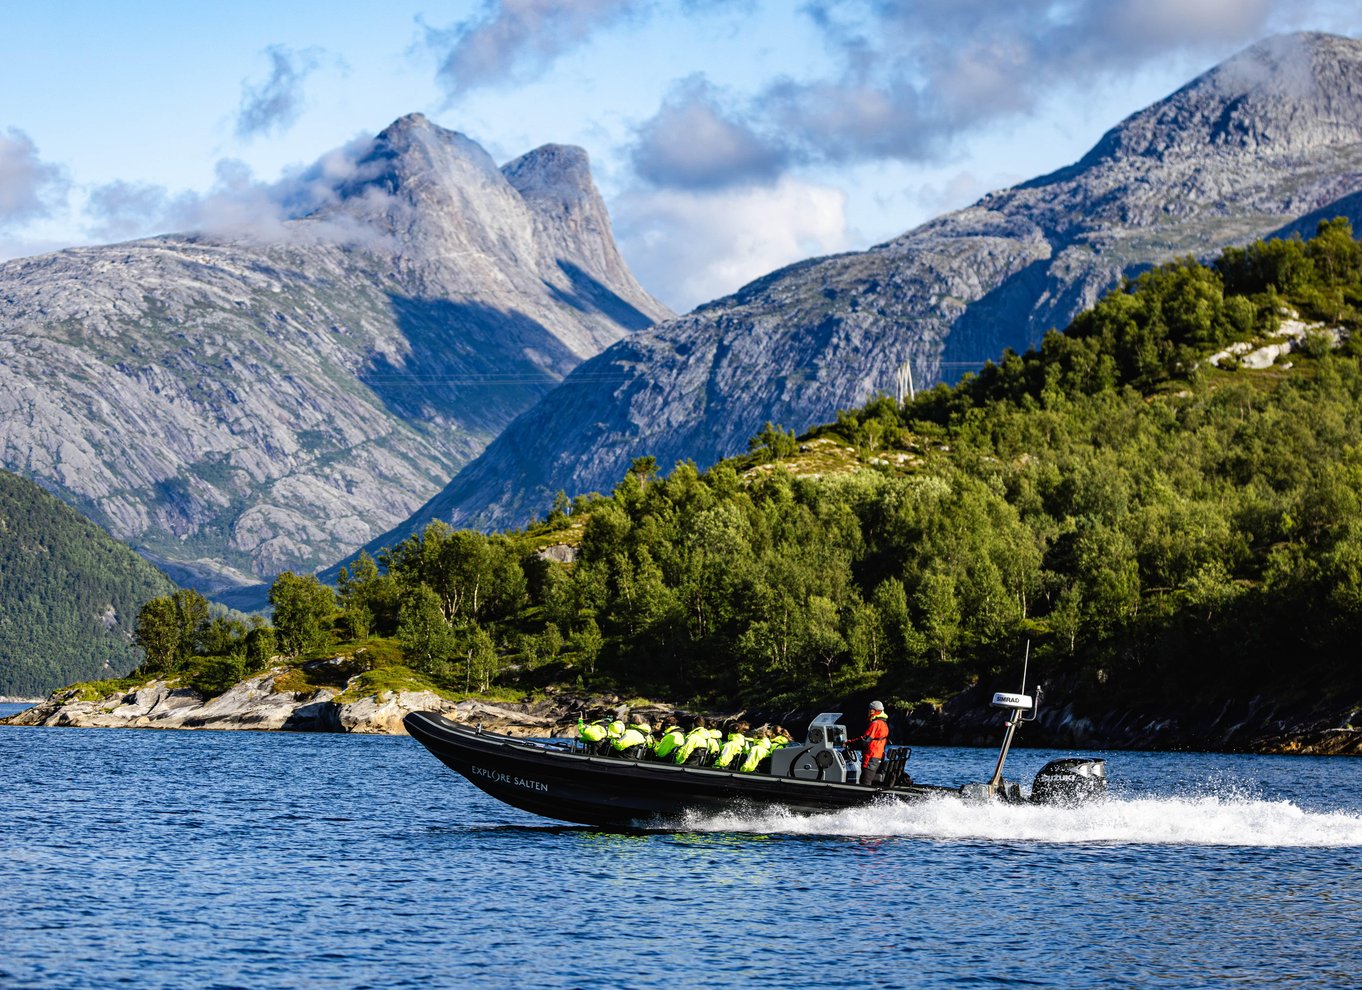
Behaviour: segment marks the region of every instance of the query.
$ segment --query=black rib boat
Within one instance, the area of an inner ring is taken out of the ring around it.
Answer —
[[[914,783],[906,772],[909,747],[888,747],[878,784],[868,787],[857,782],[859,763],[845,750],[847,735],[838,712],[821,715],[810,724],[805,740],[773,752],[769,773],[753,773],[593,754],[571,742],[520,740],[455,723],[434,712],[412,712],[404,720],[408,733],[448,766],[481,790],[510,805],[544,817],[586,825],[615,828],[675,828],[683,825],[687,814],[777,808],[807,814],[835,812],[881,801],[915,801],[934,796],[1013,802],[1075,803],[1104,795],[1106,787],[1104,761],[1093,758],[1074,758],[1052,761],[1038,773],[1029,798],[1023,798],[1016,783],[1002,779],[1001,771],[1014,730],[1028,708],[1032,718],[1036,709],[1027,696],[999,694],[993,703],[1014,709],[992,781],[954,788]]]

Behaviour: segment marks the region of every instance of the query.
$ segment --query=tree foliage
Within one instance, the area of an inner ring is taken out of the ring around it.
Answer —
[[[133,639],[134,622],[141,604],[151,597],[171,592],[175,584],[140,556],[37,485],[8,472],[0,471],[0,695],[38,696],[75,680],[126,675],[140,660]]]
[[[273,611],[273,624],[279,649],[294,658],[322,647],[328,641],[330,624],[336,610],[335,593],[313,575],[300,576],[289,571],[279,576],[271,587],[269,598]]]
[[[1134,277],[1024,356],[1010,353],[952,387],[938,386],[904,406],[882,396],[805,437],[855,451],[863,470],[797,473],[801,439],[768,423],[742,456],[702,472],[686,461],[662,477],[650,457],[635,460],[610,496],[560,497],[544,521],[517,533],[486,535],[435,524],[341,573],[336,613],[315,580],[282,575],[271,594],[280,648],[295,654],[331,635],[396,637],[411,667],[455,690],[572,681],[629,692],[729,702],[806,703],[866,690],[902,699],[942,696],[1014,665],[1028,639],[1047,670],[1137,691],[1214,692],[1226,677],[1308,677],[1336,684],[1362,682],[1354,656],[1362,612],[1362,254],[1345,223],[1330,222],[1313,241],[1275,241],[1229,250],[1212,266],[1181,259]],[[1264,344],[1296,316],[1323,322],[1284,365],[1256,371],[1214,367],[1208,356],[1236,342]],[[178,628],[160,605],[147,615],[147,661],[176,654],[157,630]],[[539,551],[561,541],[576,546],[569,562]]]

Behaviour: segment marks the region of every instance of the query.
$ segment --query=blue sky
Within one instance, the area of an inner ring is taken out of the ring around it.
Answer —
[[[474,139],[503,163],[545,142],[585,146],[626,258],[647,289],[682,311],[796,259],[877,244],[987,192],[1074,161],[1112,125],[1247,45],[1272,33],[1307,29],[1362,35],[1362,11],[1345,0],[1008,0],[478,0],[427,4],[237,0],[231,5],[63,0],[39,4],[0,2],[0,259],[175,230],[210,229],[281,208],[273,192],[281,178],[415,110]]]

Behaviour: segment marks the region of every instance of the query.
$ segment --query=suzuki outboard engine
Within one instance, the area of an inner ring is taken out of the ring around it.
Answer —
[[[845,757],[843,749],[847,742],[847,729],[838,721],[842,713],[822,713],[810,723],[803,745],[792,743],[771,753],[771,774],[799,779],[854,784],[858,782],[860,766],[854,761]]]
[[[1107,792],[1107,782],[1104,759],[1099,758],[1080,757],[1053,760],[1045,765],[1035,777],[1030,798],[1034,803],[1070,806],[1103,799]]]

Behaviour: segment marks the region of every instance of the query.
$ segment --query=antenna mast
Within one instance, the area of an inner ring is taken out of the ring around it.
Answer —
[[[1011,745],[1016,729],[1021,722],[1034,720],[1037,715],[1040,698],[1039,688],[1034,698],[1024,694],[1029,662],[1030,639],[1026,642],[1021,693],[1015,695],[995,694],[993,701],[994,705],[1012,709],[1012,715],[1007,723],[1006,730],[993,775],[987,786],[990,793],[996,794],[1002,784],[1003,767]]]

